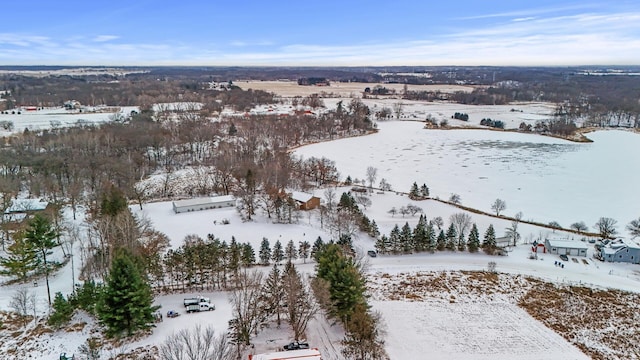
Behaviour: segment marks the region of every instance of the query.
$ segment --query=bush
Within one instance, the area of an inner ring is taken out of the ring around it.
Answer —
[[[53,312],[50,316],[47,323],[55,328],[60,328],[61,326],[66,324],[70,321],[74,311],[74,307],[59,291],[55,295],[54,301],[52,306],[53,308]]]

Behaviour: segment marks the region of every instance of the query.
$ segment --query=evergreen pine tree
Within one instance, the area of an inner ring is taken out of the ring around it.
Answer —
[[[429,189],[426,184],[423,184],[420,190],[421,196],[425,198],[426,198],[430,196]]]
[[[485,233],[482,245],[483,250],[488,254],[490,255],[494,254],[495,251],[497,246],[494,227],[491,223]]]
[[[318,261],[318,257],[321,251],[324,249],[325,245],[321,237],[319,236],[318,236],[313,245],[311,251],[311,256],[316,262]]]
[[[265,237],[264,236],[261,243],[261,247],[259,253],[260,263],[263,265],[269,265],[269,264],[271,257],[271,250],[269,240]]]
[[[31,273],[38,268],[38,255],[31,242],[25,240],[23,232],[15,232],[13,236],[14,243],[7,247],[6,255],[4,257],[0,257],[0,267],[2,267],[0,274],[15,277],[21,282],[26,280]]]
[[[375,245],[374,245],[377,252],[383,254],[388,252],[389,239],[386,235],[382,235],[381,237],[376,240]]]
[[[299,244],[298,248],[298,252],[299,258],[303,258],[303,263],[306,263],[306,260],[309,258],[311,246],[309,242],[307,241],[300,241]]]
[[[418,222],[415,227],[413,231],[413,237],[414,251],[419,252],[424,252],[427,248],[427,244],[426,221],[426,217],[422,214],[421,214]]]
[[[352,237],[350,234],[341,234],[336,244],[340,245],[343,249],[343,251],[347,254],[354,254],[355,250],[353,246],[353,242]]]
[[[458,235],[458,243],[457,245],[458,249],[456,250],[460,251],[464,251],[467,249],[467,245],[465,237],[463,233],[459,234]]]
[[[241,252],[242,252],[240,244],[239,245],[234,236],[232,236],[227,255],[228,260],[227,261],[227,269],[233,273],[237,273],[240,269],[241,257]]]
[[[284,251],[281,244],[279,240],[277,240],[272,250],[272,260],[273,260],[275,264],[279,264],[284,258]]]
[[[430,252],[430,253],[434,253],[436,249],[437,242],[436,238],[437,238],[435,229],[433,224],[431,221],[427,221],[426,228],[426,250]]]
[[[389,237],[389,243],[390,245],[389,249],[391,253],[396,254],[400,253],[402,249],[402,245],[400,242],[400,229],[397,224],[396,224],[392,230],[391,231]]]
[[[437,238],[436,244],[436,248],[438,251],[442,251],[446,249],[446,238],[445,234],[443,230],[440,230],[440,231]]]
[[[130,336],[139,330],[145,330],[151,328],[154,322],[153,312],[157,310],[159,306],[152,306],[153,296],[149,285],[143,277],[140,270],[135,264],[131,256],[125,250],[120,250],[113,259],[110,272],[106,280],[106,284],[99,301],[97,309],[101,323],[106,327],[106,334],[110,337],[122,335]]]
[[[325,249],[321,252],[316,270],[317,276],[322,279],[326,280],[329,284],[330,299],[332,304],[331,314],[338,317],[343,323],[349,320],[357,305],[366,305],[366,299],[364,294],[365,288],[365,283],[364,279],[356,267],[351,258],[346,256],[340,246],[336,244],[328,244]]]
[[[373,238],[377,238],[380,234],[380,232],[375,220],[371,220],[369,233],[368,234]]]
[[[297,250],[293,241],[294,240],[290,240],[287,244],[285,252],[285,255],[288,262],[292,262],[293,260],[297,259]]]
[[[419,199],[421,197],[420,195],[420,191],[416,182],[414,182],[411,187],[409,194],[409,198],[415,200],[415,199]]]
[[[284,292],[280,270],[276,264],[274,264],[266,279],[262,289],[263,296],[265,300],[267,315],[276,317],[277,326],[280,326]]]
[[[400,241],[402,248],[402,252],[406,253],[410,253],[413,251],[414,247],[413,241],[412,230],[407,221],[403,226],[400,233]]]
[[[59,235],[55,230],[50,220],[42,215],[36,214],[33,219],[29,221],[29,226],[25,233],[25,239],[38,254],[38,264],[44,268],[48,299],[49,306],[51,303],[49,280],[49,273],[50,267],[47,258],[50,249],[54,248],[58,244],[53,240]]]
[[[477,252],[480,246],[480,238],[478,229],[476,224],[474,223],[468,236],[468,248],[469,252],[473,253]]]
[[[451,223],[446,233],[446,249],[451,251],[455,251],[456,250],[457,240],[457,232],[455,228],[453,223]]]
[[[250,243],[246,243],[241,246],[242,247],[241,258],[241,262],[244,267],[249,267],[255,264],[256,259],[254,250]]]
[[[54,300],[52,305],[53,311],[49,317],[47,323],[53,327],[57,329],[66,324],[70,321],[74,311],[73,305],[59,292],[57,292],[54,297]]]

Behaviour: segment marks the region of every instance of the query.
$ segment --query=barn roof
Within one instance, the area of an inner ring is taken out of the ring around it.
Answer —
[[[551,247],[565,248],[578,249],[588,249],[589,247],[588,245],[580,241],[565,240],[551,239],[547,239],[548,242]]]

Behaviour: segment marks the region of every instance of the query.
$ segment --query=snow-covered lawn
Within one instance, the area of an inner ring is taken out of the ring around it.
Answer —
[[[432,196],[447,200],[452,193],[460,195],[462,204],[490,212],[490,206],[497,197],[507,202],[506,215],[523,212],[524,218],[546,223],[556,221],[567,228],[573,222],[584,221],[591,229],[599,217],[611,217],[619,222],[619,232],[631,220],[639,216],[637,207],[640,197],[635,188],[640,181],[640,158],[634,155],[640,152],[640,139],[637,134],[623,131],[599,131],[588,134],[594,143],[574,143],[558,139],[529,134],[475,130],[422,130],[423,123],[392,121],[378,123],[380,131],[371,135],[309,145],[297,149],[294,154],[304,157],[326,157],[335,161],[343,179],[348,175],[354,178],[365,179],[367,166],[378,168],[377,183],[383,177],[398,191],[409,191],[412,182],[428,184]]]

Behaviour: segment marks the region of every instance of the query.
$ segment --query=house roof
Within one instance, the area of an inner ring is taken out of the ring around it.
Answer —
[[[173,204],[174,207],[183,207],[203,205],[209,205],[207,204],[226,202],[235,200],[235,197],[231,195],[225,195],[223,196],[207,197],[197,198],[182,200],[174,201]]]
[[[39,199],[13,199],[10,207],[5,210],[5,213],[10,213],[32,211],[41,211],[46,209],[49,203],[48,202],[38,198]]]
[[[296,350],[253,355],[250,356],[250,359],[255,360],[317,360],[321,360],[321,356],[320,352],[316,349],[302,349],[300,350]]]
[[[602,250],[605,254],[614,254],[621,250],[629,248],[634,249],[640,249],[640,245],[636,242],[631,240],[625,239],[618,239],[618,240],[610,243],[603,247]]]
[[[305,203],[312,199],[315,196],[312,194],[307,193],[303,192],[293,191],[291,192],[291,196],[294,200],[302,202],[306,202]]]
[[[548,242],[551,247],[566,248],[578,249],[582,249],[586,250],[590,247],[588,245],[580,241],[566,240],[551,239],[547,239]]]

